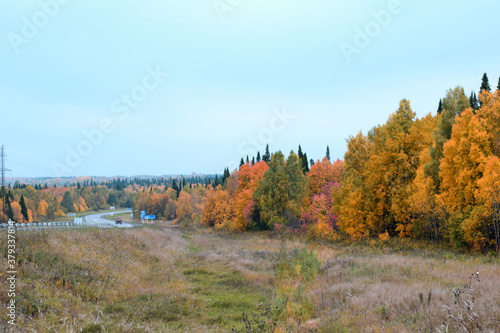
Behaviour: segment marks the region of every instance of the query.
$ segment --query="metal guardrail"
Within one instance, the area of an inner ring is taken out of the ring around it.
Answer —
[[[117,226],[112,223],[88,223],[84,222],[80,223],[76,223],[72,221],[65,221],[63,222],[44,222],[22,223],[15,223],[14,225],[16,229],[23,230],[28,230],[44,228],[48,229],[57,228],[116,228]],[[0,229],[7,229],[10,224],[4,223],[0,223]]]

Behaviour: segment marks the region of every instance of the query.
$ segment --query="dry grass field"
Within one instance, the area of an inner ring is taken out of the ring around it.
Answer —
[[[285,242],[277,233],[252,233],[230,234],[202,227],[175,227],[165,222],[151,226],[129,229],[77,230],[56,230],[33,232],[18,232],[18,260],[20,276],[17,295],[18,313],[16,332],[158,332],[245,332],[269,331],[282,332],[460,332],[500,331],[500,261],[493,256],[460,255],[422,245],[403,243],[399,240],[361,244],[322,244],[288,236]],[[0,302],[4,313],[7,300],[6,283],[0,285]],[[6,243],[2,241],[1,246],[5,264]],[[7,326],[3,315],[0,330]]]

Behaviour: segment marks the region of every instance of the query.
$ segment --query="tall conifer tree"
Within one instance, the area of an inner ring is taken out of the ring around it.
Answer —
[[[491,91],[491,86],[490,88],[489,80],[486,73],[485,72],[482,79],[482,83],[480,87],[480,92],[481,94],[483,90],[490,91]]]
[[[74,204],[73,199],[69,191],[66,191],[61,202],[61,205],[65,208],[67,212],[73,212],[74,210]]]
[[[269,150],[269,146],[267,143],[265,153],[262,158],[262,160],[266,162],[267,163],[269,163],[271,159],[271,156]]]
[[[308,160],[307,155],[305,152],[301,160],[302,168],[303,172],[305,173],[309,172],[309,164]]]
[[[13,220],[14,216],[11,204],[10,197],[8,196],[5,197],[7,209],[7,217],[12,220]]]
[[[25,200],[23,195],[22,194],[20,200],[21,212],[22,214],[25,220],[25,221],[29,221],[27,208],[26,205]]]
[[[180,190],[180,189],[175,178],[174,180],[173,178],[172,183],[172,190],[173,188],[176,192],[177,193],[177,197],[179,196]]]
[[[474,110],[477,110],[479,108],[479,104],[477,96],[475,92],[473,90],[469,99],[471,108]]]
[[[488,78],[486,73],[484,73],[481,84],[479,93],[481,93],[484,91],[491,91],[491,89]],[[483,103],[481,100],[481,98],[479,98],[479,103],[482,108]]]

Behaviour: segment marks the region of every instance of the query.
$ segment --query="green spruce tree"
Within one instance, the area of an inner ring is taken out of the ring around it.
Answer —
[[[176,192],[177,194],[177,198],[178,197],[180,193],[180,189],[175,178],[174,180],[173,178],[172,183],[172,190],[173,188]]]
[[[481,86],[480,87],[480,91],[478,92],[482,93],[484,91],[491,91],[491,89],[488,78],[486,73],[484,73],[482,80]],[[480,97],[479,99],[479,104],[481,108],[482,106],[482,102]]]
[[[258,164],[261,160],[261,157],[260,152],[257,153],[256,161]]]
[[[309,166],[308,158],[307,157],[307,153],[304,153],[302,158],[301,160],[302,170],[304,174],[310,171]]]
[[[117,196],[115,192],[110,192],[108,196],[107,203],[111,206],[115,206],[117,203]]]
[[[61,206],[66,209],[66,212],[73,212],[74,210],[74,206],[73,199],[69,191],[66,191],[61,202]]]
[[[21,212],[26,222],[29,221],[28,212],[26,205],[25,200],[23,195],[22,194],[20,200]]]
[[[480,93],[484,92],[482,90],[491,91],[491,86],[490,88],[489,80],[486,73],[484,73],[482,80],[482,82],[480,88]]]
[[[225,184],[225,180],[229,178],[230,176],[229,168],[225,168],[224,171],[223,176],[221,182],[223,186]]]
[[[329,162],[330,161],[331,163],[330,153],[329,146],[327,146],[326,151],[326,156]]]
[[[7,211],[7,215],[8,219],[13,220],[14,218],[14,216],[11,204],[11,200],[9,196],[7,195],[5,198]]]
[[[297,153],[301,167],[304,174],[308,171],[309,171],[307,157],[307,155],[303,153],[300,145],[299,144],[298,151],[298,155]]]
[[[440,99],[438,107],[437,114],[441,114],[441,113],[443,109],[442,99]]]
[[[269,146],[267,143],[265,153],[262,158],[266,163],[269,163],[271,159],[271,156],[269,150]]]
[[[473,90],[469,99],[471,108],[474,110],[477,110],[479,107],[479,102],[476,94]]]

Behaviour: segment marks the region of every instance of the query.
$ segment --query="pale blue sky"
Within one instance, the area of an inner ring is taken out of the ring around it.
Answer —
[[[468,95],[472,89],[477,91],[484,71],[488,73],[491,85],[496,87],[500,74],[499,1],[419,1],[401,0],[397,6],[394,1],[258,0],[164,0],[124,1],[66,0],[54,7],[55,0],[33,1],[0,1],[0,97],[3,117],[0,141],[7,148],[9,176],[54,176],[166,174],[222,172],[227,165],[233,165],[256,144],[261,151],[268,140],[272,151],[281,150],[287,154],[300,144],[310,159],[322,158],[328,144],[333,158],[343,158],[346,148],[346,138],[385,122],[402,98],[407,98],[419,117],[436,110],[438,102],[449,88],[462,84]],[[373,37],[347,60],[340,45],[354,45],[358,29],[366,31]],[[82,131],[96,131],[103,120],[111,122],[113,130],[89,143]],[[121,102],[122,95],[133,93],[141,100],[134,109]],[[373,13],[396,8],[383,24],[376,23]],[[156,82],[149,72],[157,69],[169,74]],[[284,121],[277,118],[276,113],[285,110],[291,117]],[[76,159],[67,149],[89,153]],[[30,31],[31,24],[39,31]]]

